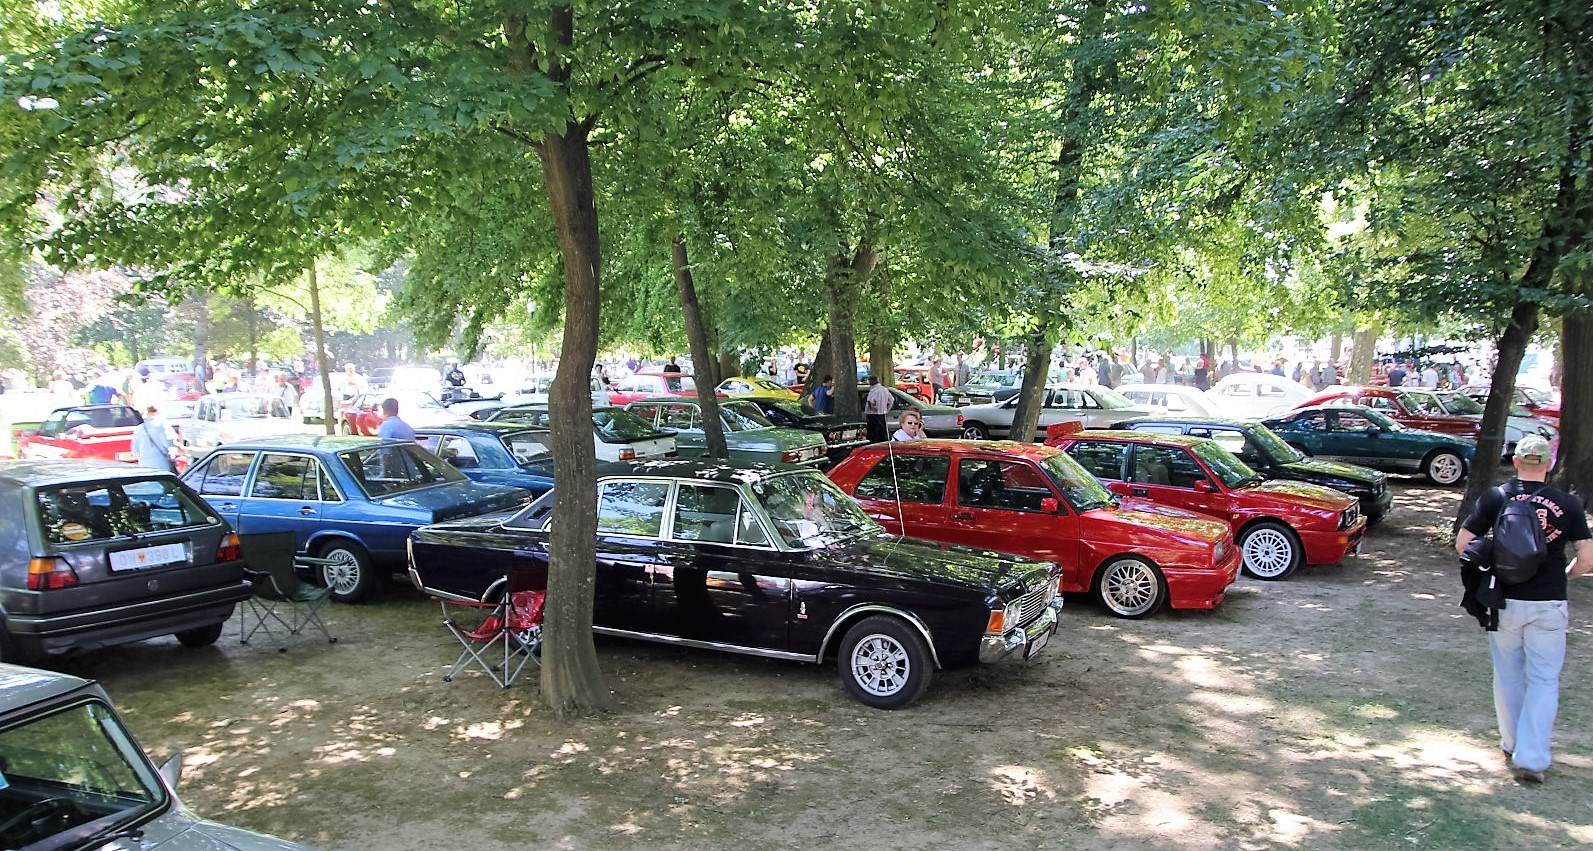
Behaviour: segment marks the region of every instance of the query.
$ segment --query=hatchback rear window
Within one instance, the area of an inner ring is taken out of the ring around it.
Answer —
[[[45,540],[51,544],[69,544],[214,524],[218,522],[205,508],[170,479],[150,480],[63,486],[35,491]]]

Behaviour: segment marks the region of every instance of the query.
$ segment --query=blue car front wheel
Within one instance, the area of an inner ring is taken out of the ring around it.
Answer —
[[[369,559],[361,547],[350,542],[334,541],[320,548],[319,557],[330,562],[320,567],[322,583],[331,590],[331,597],[339,602],[350,603],[358,602],[373,596],[376,590],[377,580]]]

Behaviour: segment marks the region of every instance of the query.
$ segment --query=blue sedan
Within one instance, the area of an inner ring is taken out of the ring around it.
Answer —
[[[456,469],[415,443],[367,437],[296,435],[260,439],[218,447],[183,474],[183,479],[241,534],[292,531],[297,535],[300,553],[320,558],[319,579],[332,590],[332,598],[349,603],[370,597],[377,591],[382,577],[405,569],[406,540],[412,530],[428,524],[512,508],[527,501],[532,494],[523,488],[473,482]]]
[[[550,449],[551,436],[548,430],[507,422],[472,422],[452,425],[416,429],[418,443],[456,468],[472,481],[526,488],[539,496],[553,488],[553,461]]]

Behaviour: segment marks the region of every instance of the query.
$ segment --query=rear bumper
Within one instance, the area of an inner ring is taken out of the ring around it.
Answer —
[[[223,622],[231,616],[235,604],[251,595],[250,582],[239,580],[228,584],[140,602],[50,615],[7,615],[5,625],[15,646],[25,656],[57,655],[73,650],[89,650],[137,641]]]
[[[1010,630],[1001,636],[987,635],[982,638],[979,653],[979,661],[986,664],[1015,659],[1028,659],[1040,651],[1056,631],[1058,617],[1063,605],[1063,599],[1059,596],[1054,598],[1042,613],[1027,625]]]

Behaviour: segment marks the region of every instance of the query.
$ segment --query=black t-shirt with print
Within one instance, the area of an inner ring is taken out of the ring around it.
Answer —
[[[1567,583],[1568,545],[1572,542],[1588,539],[1590,534],[1584,507],[1578,498],[1542,483],[1513,479],[1498,488],[1491,488],[1483,494],[1462,526],[1479,537],[1489,533],[1502,506],[1505,495],[1513,497],[1528,493],[1537,511],[1548,545],[1547,556],[1532,580],[1504,587],[1505,598],[1523,600],[1567,600]]]

